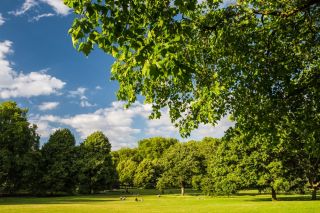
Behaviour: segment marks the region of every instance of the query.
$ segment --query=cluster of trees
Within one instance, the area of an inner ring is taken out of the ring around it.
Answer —
[[[117,179],[115,170],[110,153],[111,147],[107,137],[101,132],[95,132],[89,136],[77,147],[75,139],[69,129],[60,129],[51,134],[48,141],[40,149],[39,144],[39,137],[36,132],[36,126],[29,123],[27,119],[27,110],[19,108],[14,102],[5,102],[0,105],[0,194],[6,194],[23,193],[42,194],[77,193],[92,193],[111,188]]]
[[[128,190],[128,187],[156,188],[162,192],[167,188],[180,188],[182,196],[186,187],[202,191],[208,195],[216,194],[227,195],[233,194],[240,190],[251,189],[257,189],[260,191],[270,191],[272,195],[272,199],[277,200],[276,192],[295,192],[304,193],[308,190],[312,189],[312,199],[316,199],[316,192],[319,187],[314,185],[320,176],[320,172],[317,165],[314,160],[319,157],[314,156],[302,147],[290,148],[287,146],[291,142],[285,141],[276,144],[268,143],[268,137],[250,137],[236,128],[231,128],[223,139],[205,138],[201,141],[192,141],[181,143],[174,139],[159,137],[141,140],[137,148],[123,148],[117,151],[113,151],[112,155],[119,177],[120,184]],[[310,158],[314,158],[312,162]]]
[[[51,134],[47,143],[39,148],[39,137],[36,132],[36,126],[29,123],[27,119],[27,110],[19,108],[14,102],[5,102],[0,105],[0,194],[24,193],[41,194],[51,194],[94,193],[113,188],[123,187],[128,193],[129,187],[150,188],[155,188],[162,192],[168,188],[180,188],[183,196],[186,187],[201,190],[208,195],[215,194],[232,194],[243,189],[249,189],[268,190],[272,192],[272,198],[277,200],[276,193],[280,191],[293,191],[304,193],[307,188],[312,189],[312,199],[316,199],[316,193],[320,184],[320,155],[319,146],[311,146],[311,142],[300,139],[290,132],[275,136],[271,134],[263,135],[257,132],[254,136],[250,131],[243,131],[237,127],[230,128],[223,139],[205,138],[201,141],[191,141],[182,143],[175,139],[158,137],[140,140],[136,148],[124,148],[111,152],[111,146],[106,136],[101,132],[95,132],[88,136],[80,145],[76,145],[75,139],[69,129],[60,129]]]

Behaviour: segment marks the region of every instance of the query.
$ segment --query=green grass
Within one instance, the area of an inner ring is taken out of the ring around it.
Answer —
[[[109,192],[103,195],[83,196],[50,197],[42,198],[12,198],[0,198],[0,213],[11,212],[35,213],[40,212],[46,213],[55,212],[91,212],[95,213],[104,212],[112,212],[110,213],[123,212],[127,213],[134,212],[157,212],[161,213],[166,212],[190,212],[194,213],[203,212],[228,212],[232,213],[251,212],[281,213],[286,212],[295,212],[299,213],[308,212],[312,212],[316,213],[320,212],[320,201],[310,201],[310,195],[278,195],[279,201],[271,201],[270,195],[256,195],[255,192],[249,191],[243,192],[238,195],[228,197],[226,196],[212,197],[203,196],[196,193],[188,194],[183,197],[177,194],[162,195],[158,198],[156,191],[152,190],[141,190],[133,192],[141,195],[124,195],[119,192]],[[121,201],[119,196],[127,196],[127,200]],[[144,201],[135,201],[136,196]],[[177,193],[177,190],[171,190],[172,193]]]

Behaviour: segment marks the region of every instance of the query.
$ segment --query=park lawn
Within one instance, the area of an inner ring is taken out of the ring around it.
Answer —
[[[181,196],[177,194],[162,195],[159,197],[154,193],[148,193],[145,191],[140,191],[139,196],[135,195],[128,195],[125,201],[120,201],[121,194],[114,193],[110,193],[103,195],[81,196],[50,197],[42,198],[21,198],[0,198],[0,213],[17,213],[15,212],[31,213],[44,212],[42,213],[59,212],[91,212],[95,213],[104,212],[123,212],[127,213],[134,212],[160,212],[192,212],[196,213],[201,212],[234,212],[238,213],[245,212],[257,212],[276,213],[295,212],[299,213],[308,212],[320,213],[320,201],[310,201],[310,195],[279,195],[279,201],[271,201],[270,195],[258,195],[251,193],[241,193],[243,194],[227,197],[228,196],[211,197],[199,195],[191,195]],[[143,201],[135,201],[136,198]]]

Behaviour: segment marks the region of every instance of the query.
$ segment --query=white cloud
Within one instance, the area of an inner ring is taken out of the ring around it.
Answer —
[[[0,26],[4,24],[5,23],[5,19],[3,17],[1,13],[0,14]]]
[[[102,87],[98,85],[98,86],[95,87],[96,90],[101,90],[102,88]]]
[[[97,105],[95,104],[91,104],[89,101],[85,100],[81,100],[80,102],[80,106],[83,107],[93,107]]]
[[[174,126],[171,122],[168,109],[161,111],[162,116],[158,119],[150,120],[146,120],[146,124],[145,133],[151,137],[154,136],[174,137],[179,137],[179,134],[178,129],[174,127]],[[149,111],[151,112],[151,107]]]
[[[178,129],[171,122],[169,115],[169,110],[168,109],[162,111],[162,115],[160,119],[152,120],[146,120],[146,122],[147,128],[144,130],[146,134],[150,136],[150,137],[154,136],[175,137],[180,139],[184,141],[189,140],[200,140],[204,137],[212,137],[219,138],[223,136],[225,131],[230,127],[234,125],[234,123],[229,120],[227,116],[223,117],[220,121],[219,120],[216,126],[213,126],[209,124],[206,125],[202,124],[196,129],[192,131],[190,137],[185,139],[181,139]]]
[[[63,0],[25,0],[22,6],[18,9],[14,11],[8,13],[16,16],[20,16],[25,14],[29,11],[36,6],[39,6],[40,10],[41,9],[40,5],[43,4],[45,4],[51,7],[57,16],[58,15],[65,16],[69,14],[70,12],[70,8],[68,8],[65,4],[64,6]],[[54,15],[53,13],[44,13],[37,15],[29,20],[31,21],[37,21],[42,18],[46,17],[50,17]],[[38,11],[35,12],[38,13]]]
[[[72,97],[77,97],[77,96],[81,98],[85,98],[86,99],[85,93],[87,89],[83,87],[81,87],[77,88],[77,89],[73,91],[69,91],[69,96]]]
[[[54,15],[53,13],[43,13],[45,14],[41,14],[34,17],[30,19],[31,23],[33,21],[38,21],[42,18],[55,16]]]
[[[141,130],[133,127],[133,119],[141,109],[141,105],[140,104],[133,107],[133,109],[126,110],[119,104],[116,101],[112,106],[108,108],[100,109],[92,113],[80,114],[68,117],[62,117],[50,115],[40,116],[34,116],[31,120],[38,125],[39,124],[43,127],[49,127],[53,123],[57,124],[61,124],[69,126],[75,129],[83,140],[85,138],[93,132],[99,130],[104,132],[107,136],[112,144],[113,148],[119,148],[123,146],[133,146],[137,140],[136,136]],[[51,130],[47,128],[41,128],[40,132],[41,131],[46,130],[47,132],[38,133],[44,135],[49,135]]]
[[[47,74],[47,70],[43,70],[36,72],[31,72],[27,74],[22,73],[18,73],[14,71],[9,60],[7,59],[7,55],[13,53],[12,46],[12,42],[7,40],[0,43],[0,98],[5,99],[9,98],[22,97],[28,97],[44,95],[48,95],[58,93],[58,91],[64,87],[65,82]]]
[[[48,110],[52,110],[58,107],[59,103],[60,102],[44,102],[38,106],[39,110],[44,111]]]
[[[38,4],[35,0],[25,0],[25,1],[21,7],[21,8],[15,11],[8,12],[11,14],[17,16],[23,15],[24,14],[32,8]]]
[[[217,125],[213,127],[212,125],[200,125],[198,129],[194,130],[191,135],[192,139],[199,140],[201,140],[204,136],[208,136],[216,138],[219,138],[223,136],[225,131],[234,126],[234,122],[230,121],[231,120],[227,117],[229,116],[225,116],[219,121],[218,121]]]
[[[34,121],[30,120],[32,124],[33,123],[36,123],[37,127],[37,133],[43,137],[49,137],[49,136],[53,131],[53,127],[49,126],[49,123],[44,121]]]
[[[163,111],[163,115],[160,119],[154,120],[149,120],[148,117],[151,111],[151,105],[145,105],[138,102],[134,104],[128,109],[123,109],[123,102],[113,102],[110,107],[100,109],[92,113],[80,114],[67,117],[62,117],[50,115],[40,116],[34,118],[35,123],[39,123],[43,126],[47,127],[53,124],[65,125],[74,128],[83,140],[85,138],[93,132],[99,130],[105,133],[112,144],[113,149],[117,149],[124,146],[132,147],[137,145],[138,137],[140,133],[144,133],[145,137],[163,136],[164,137],[175,137],[180,139],[178,130],[171,124],[167,109]],[[193,132],[190,138],[183,140],[190,140],[192,139],[199,140],[206,136],[217,137],[223,136],[225,130],[233,124],[225,118],[218,122],[217,128],[207,125],[203,125]],[[137,127],[136,119],[139,119],[145,122],[145,126]],[[49,135],[49,132],[42,134]],[[47,131],[53,131],[48,129],[47,129]]]
[[[70,10],[65,4],[64,6],[63,0],[39,0],[42,1],[44,3],[45,3],[51,6],[56,13],[60,15],[64,15],[64,16],[69,14]]]
[[[82,87],[78,87],[80,88],[77,88],[77,90],[71,91],[69,91],[69,97],[79,97],[80,99],[80,106],[83,107],[91,107],[96,106],[95,104],[91,104],[88,100],[87,95],[86,97],[85,93],[87,90],[87,88]]]

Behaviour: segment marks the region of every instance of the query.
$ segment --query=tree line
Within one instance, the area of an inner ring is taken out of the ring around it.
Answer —
[[[281,135],[277,140],[273,140],[267,135],[256,134],[252,135],[235,127],[228,130],[222,139],[211,138],[207,137],[200,141],[179,142],[178,139],[158,137],[140,140],[136,148],[122,148],[116,151],[111,151],[111,145],[107,137],[101,132],[95,132],[88,136],[80,145],[76,145],[75,139],[70,130],[66,129],[58,129],[51,135],[46,143],[40,149],[39,142],[40,138],[36,132],[36,126],[29,123],[27,119],[27,110],[19,108],[15,102],[5,102],[0,105],[0,193],[4,195],[19,193],[25,193],[41,195],[49,195],[83,193],[96,193],[111,189],[122,187],[128,192],[131,187],[148,188],[158,189],[161,193],[170,188],[180,188],[183,196],[186,188],[191,188],[202,191],[208,195],[229,195],[245,189],[257,189],[261,191],[271,191],[272,199],[277,199],[277,192],[294,192],[305,193],[312,189],[312,199],[316,199],[316,193],[319,187],[320,170],[319,166],[320,158],[317,147],[311,147],[303,140],[299,141],[290,134]]]
[[[40,138],[36,131],[36,126],[29,123],[27,119],[27,110],[19,108],[15,102],[5,102],[0,105],[0,194],[5,195],[11,195],[19,193],[41,195],[51,195],[81,193],[93,193],[112,188],[117,178],[115,168],[110,153],[111,149],[111,145],[107,137],[100,131],[93,133],[86,138],[80,145],[76,145],[75,138],[69,129],[58,129],[51,135],[46,143],[40,149],[39,142]]]

